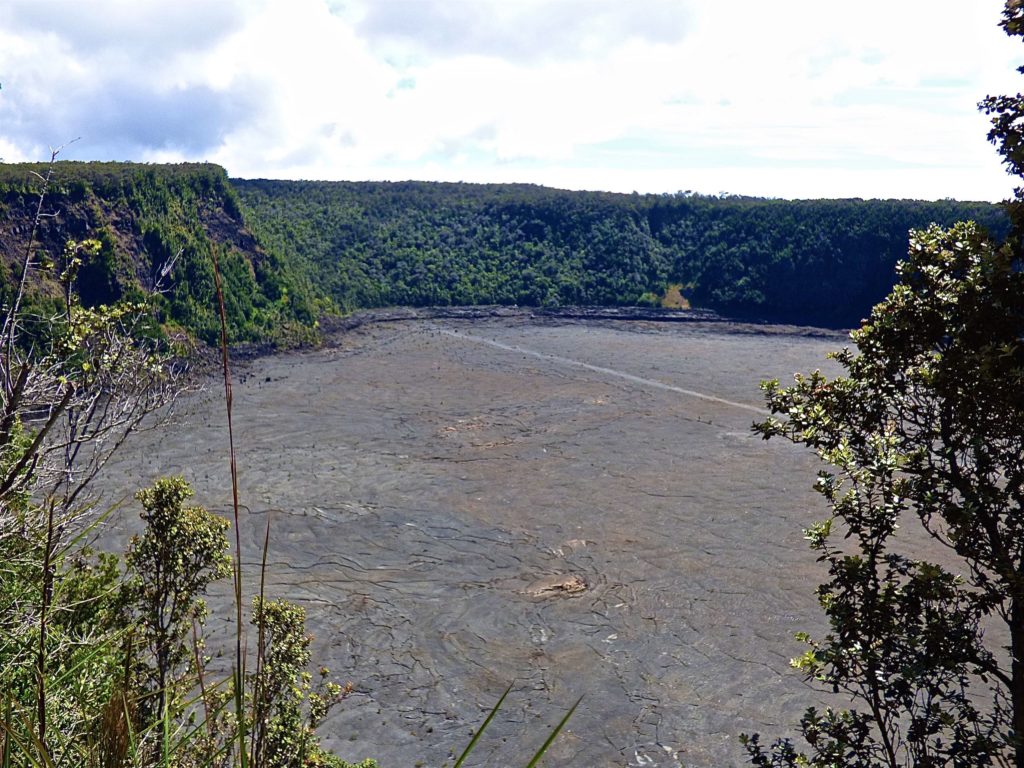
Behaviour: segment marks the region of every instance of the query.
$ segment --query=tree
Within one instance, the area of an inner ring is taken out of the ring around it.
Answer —
[[[834,354],[846,374],[829,381],[817,371],[785,389],[770,381],[764,385],[772,417],[755,427],[764,437],[782,436],[813,449],[833,469],[821,472],[815,487],[828,501],[832,517],[807,529],[807,537],[829,569],[829,579],[817,592],[832,631],[796,660],[796,667],[836,691],[849,693],[860,707],[844,712],[808,713],[801,725],[818,765],[1024,765],[1024,749],[1016,734],[1024,734],[1024,671],[1016,658],[1024,653],[1024,339],[1024,277],[1010,247],[995,248],[973,224],[960,224],[947,231],[936,227],[912,234],[909,257],[899,268],[900,282],[852,337],[858,349]],[[896,533],[910,515],[949,551],[948,567],[912,555],[913,540]],[[1007,655],[982,632],[994,620],[1004,623],[1011,644]]]
[[[763,383],[771,416],[754,428],[767,439],[777,435],[813,449],[830,468],[820,473],[815,488],[829,502],[830,518],[807,529],[806,536],[830,575],[817,593],[831,630],[819,641],[803,635],[809,649],[792,663],[809,678],[851,698],[850,709],[807,710],[799,726],[810,749],[802,753],[786,739],[764,748],[756,735],[744,738],[751,761],[757,766],[1024,766],[1024,262],[1021,245],[1024,227],[1024,189],[1009,207],[1013,229],[1007,242],[999,247],[970,222],[911,233],[908,258],[898,266],[898,283],[852,338],[856,348],[833,354],[844,374],[830,381],[818,371],[783,389],[776,381]],[[1013,173],[1024,174],[1024,96],[988,98],[981,107],[993,116],[992,138]],[[1024,1],[1008,0],[1002,25],[1010,35],[1024,36]],[[929,560],[919,555],[923,537],[906,530],[908,519],[945,549]]]
[[[147,675],[147,689],[152,698],[143,702],[150,722],[158,722],[168,714],[177,715],[176,695],[180,685],[182,667],[194,662],[194,654],[190,643],[194,622],[202,624],[207,612],[204,597],[209,584],[231,573],[226,532],[229,522],[197,506],[184,507],[184,502],[193,495],[192,489],[181,477],[160,479],[150,488],[136,494],[143,507],[142,519],[147,525],[142,535],[132,537],[126,553],[126,565],[131,578],[129,590],[130,600],[135,609],[142,642],[147,648],[153,661]]]
[[[258,604],[253,617],[260,631],[257,675],[244,678],[249,688],[237,691],[204,675],[205,656],[199,631],[206,613],[203,597],[210,583],[230,572],[225,521],[186,502],[193,492],[182,478],[164,479],[138,494],[146,529],[130,541],[123,575],[115,555],[93,552],[84,544],[98,518],[90,489],[92,480],[143,419],[171,403],[186,383],[187,364],[176,357],[144,302],[120,300],[109,306],[85,306],[81,290],[109,272],[111,251],[100,240],[68,241],[60,254],[50,253],[38,239],[53,162],[42,175],[32,228],[11,282],[0,264],[0,761],[3,765],[282,766],[300,764],[346,768],[350,765],[321,749],[314,728],[346,690],[328,680],[326,669],[315,687],[306,668],[310,660],[302,610],[279,601]],[[265,737],[258,755],[244,741],[244,727],[258,719]],[[153,274],[167,275],[175,259],[170,253]],[[237,692],[238,708],[234,713],[225,704]],[[240,642],[235,663],[243,669],[244,652]]]
[[[0,295],[0,561],[0,696],[6,705],[30,706],[32,715],[18,715],[18,723],[32,727],[32,740],[44,760],[49,758],[48,720],[80,708],[78,692],[70,689],[60,663],[89,663],[93,669],[112,660],[110,655],[82,653],[84,646],[99,638],[103,622],[94,623],[87,635],[66,623],[87,605],[103,614],[108,598],[106,587],[95,590],[84,604],[69,578],[82,570],[68,567],[77,542],[95,518],[89,485],[110,457],[147,415],[171,402],[182,387],[181,369],[170,368],[167,348],[140,331],[149,321],[145,305],[124,301],[112,306],[83,307],[75,287],[80,268],[98,255],[102,247],[98,241],[67,242],[61,255],[37,250],[36,233],[48,214],[44,206],[57,152],[53,152],[38,194],[33,222],[11,290]],[[29,695],[20,683],[26,670],[31,670],[36,689]],[[75,730],[64,722],[57,732],[63,738]],[[104,578],[94,582],[111,581],[111,569],[101,566]]]

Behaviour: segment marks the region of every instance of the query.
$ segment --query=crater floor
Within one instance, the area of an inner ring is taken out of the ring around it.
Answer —
[[[377,757],[382,766],[440,766],[463,746],[510,681],[514,690],[475,753],[473,765],[522,765],[579,695],[584,701],[550,752],[549,764],[563,766],[725,766],[744,762],[737,734],[758,729],[766,739],[791,733],[804,707],[821,699],[787,665],[801,650],[793,632],[822,628],[812,590],[823,575],[800,532],[825,509],[810,489],[817,466],[813,457],[777,440],[766,444],[749,430],[762,411],[758,380],[829,366],[824,354],[845,344],[843,334],[723,323],[572,322],[502,318],[487,320],[415,320],[368,325],[336,336],[330,348],[257,359],[240,370],[233,390],[250,595],[265,525],[272,526],[267,593],[306,605],[317,660],[356,688],[321,729],[326,743],[348,760]],[[181,473],[196,486],[197,502],[226,514],[231,510],[223,395],[216,381],[183,403],[188,414],[177,426],[135,436],[108,473],[126,494],[162,475]],[[109,536],[121,540],[137,523],[135,506],[128,504]]]

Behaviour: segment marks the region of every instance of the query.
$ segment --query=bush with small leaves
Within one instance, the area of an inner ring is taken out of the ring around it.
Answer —
[[[176,715],[180,706],[179,697],[193,686],[185,676],[194,670],[195,656],[191,643],[193,623],[203,624],[207,611],[204,599],[209,584],[230,574],[230,558],[226,533],[230,523],[199,506],[184,506],[194,492],[182,477],[159,479],[153,487],[139,492],[136,497],[143,505],[142,519],[146,524],[144,532],[131,538],[126,554],[128,602],[138,633],[138,645],[147,649],[149,661],[143,663],[143,689],[147,695],[142,701],[141,713],[152,722],[160,721],[165,714]]]
[[[252,709],[253,763],[277,768],[300,768],[311,765],[331,766],[333,757],[321,750],[315,730],[331,709],[351,691],[351,685],[343,686],[328,679],[329,670],[321,666],[315,686],[309,668],[311,657],[309,647],[313,637],[305,631],[305,609],[284,600],[266,600],[258,595],[253,604],[252,623],[257,627],[261,651],[259,665],[252,681]]]

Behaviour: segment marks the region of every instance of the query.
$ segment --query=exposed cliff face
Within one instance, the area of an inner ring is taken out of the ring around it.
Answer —
[[[220,261],[232,338],[237,341],[274,339],[287,340],[311,331],[315,318],[311,303],[289,265],[262,247],[246,225],[223,168],[204,164],[168,166],[61,162],[54,165],[33,247],[40,268],[49,260],[58,265],[67,241],[94,238],[102,244],[99,254],[82,266],[76,283],[84,304],[103,304],[127,297],[150,297],[164,323],[184,328],[209,343],[215,340],[218,332],[213,275],[214,254]],[[0,292],[9,293],[18,278],[37,209],[41,182],[32,172],[46,174],[45,164],[0,165]],[[34,299],[43,302],[56,291],[55,270],[36,268],[31,276]]]
[[[556,190],[527,185],[229,180],[221,167],[207,164],[158,165],[56,162],[35,249],[57,263],[68,239],[97,238],[101,253],[81,268],[77,286],[86,304],[107,303],[123,297],[150,297],[162,322],[214,343],[219,333],[214,292],[214,255],[221,265],[232,341],[288,341],[311,337],[319,314],[387,306],[511,305],[542,306],[655,304],[673,285],[690,304],[731,315],[846,328],[857,323],[892,286],[895,262],[906,254],[908,229],[972,218],[1002,235],[1007,221],[998,207],[986,203],[838,200],[795,201],[668,195],[624,195]],[[0,165],[0,302],[17,279],[35,214],[43,164]],[[40,271],[33,275],[34,297],[42,303],[55,296],[56,284]]]

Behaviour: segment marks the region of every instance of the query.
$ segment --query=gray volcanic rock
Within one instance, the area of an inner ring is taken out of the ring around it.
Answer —
[[[333,348],[257,359],[241,371],[234,392],[249,595],[265,526],[271,525],[268,592],[306,606],[317,660],[356,688],[321,729],[326,743],[348,760],[374,756],[385,766],[439,765],[462,748],[510,681],[515,690],[476,751],[474,765],[522,765],[578,695],[585,699],[550,753],[549,764],[563,766],[722,766],[742,763],[738,733],[760,729],[766,737],[791,733],[805,705],[822,701],[787,665],[802,650],[793,633],[822,630],[812,588],[823,576],[800,531],[825,511],[810,489],[817,465],[812,457],[776,440],[766,444],[749,431],[762,409],[757,380],[825,365],[824,352],[843,346],[843,335],[721,322],[657,323],[499,317],[488,319],[393,319],[337,334]],[[194,415],[177,429],[137,435],[109,474],[128,492],[168,473],[183,473],[197,487],[197,501],[226,514],[230,508],[223,403],[215,382],[188,403]],[[109,537],[118,540],[138,523],[130,505]]]

